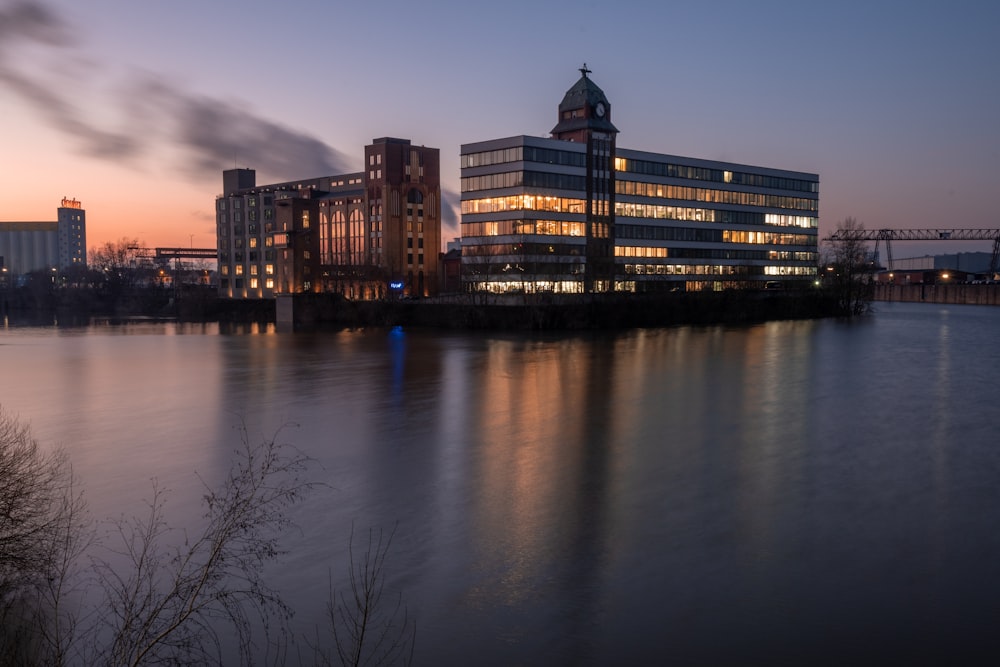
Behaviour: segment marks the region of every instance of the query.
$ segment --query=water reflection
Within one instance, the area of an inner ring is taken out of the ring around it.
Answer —
[[[0,334],[4,406],[31,419],[41,440],[66,444],[99,515],[137,506],[154,474],[178,492],[170,507],[182,517],[197,517],[200,485],[191,470],[210,482],[225,472],[243,420],[255,438],[294,422],[281,436],[317,460],[317,475],[331,487],[299,508],[300,533],[288,536],[289,555],[275,578],[308,628],[323,614],[316,583],[338,578],[351,526],[398,526],[388,587],[402,591],[419,622],[420,664],[540,664],[675,663],[810,662],[818,645],[837,663],[919,642],[930,651],[974,631],[1000,615],[980,584],[998,574],[1000,539],[993,537],[1000,497],[992,410],[1000,395],[993,377],[1000,355],[990,336],[1000,322],[997,310],[897,305],[865,322],[779,322],[745,328],[684,328],[567,336],[478,335],[405,330],[282,333],[266,327],[128,323],[72,329],[10,329]]]

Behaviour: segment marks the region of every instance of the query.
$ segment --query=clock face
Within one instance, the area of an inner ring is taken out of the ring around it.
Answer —
[[[605,106],[603,102],[599,102],[595,108],[595,112],[598,117],[603,118],[605,114],[606,110]]]

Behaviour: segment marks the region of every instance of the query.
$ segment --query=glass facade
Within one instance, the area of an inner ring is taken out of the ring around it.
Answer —
[[[466,290],[500,292],[583,292],[587,263],[595,260],[587,244],[603,237],[613,242],[614,277],[602,283],[616,290],[638,291],[724,289],[730,287],[760,287],[777,278],[792,283],[811,280],[817,272],[819,181],[816,175],[617,149],[607,143],[599,145],[587,167],[587,146],[573,142],[524,136],[462,147],[462,199],[463,277]]]

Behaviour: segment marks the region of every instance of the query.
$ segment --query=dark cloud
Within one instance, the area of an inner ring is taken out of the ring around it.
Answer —
[[[84,152],[99,158],[119,158],[134,155],[138,148],[136,142],[123,134],[105,131],[86,122],[74,105],[59,92],[59,86],[46,86],[27,66],[35,60],[24,55],[20,50],[38,46],[48,49],[64,50],[72,47],[71,35],[66,26],[42,3],[22,1],[0,6],[0,84],[35,107],[52,126],[78,140]]]
[[[186,92],[178,86],[148,76],[125,85],[104,101],[124,119],[119,127],[108,129],[93,124],[73,101],[56,72],[38,71],[36,60],[24,54],[33,49],[60,51],[62,59],[78,54],[66,24],[43,3],[29,0],[0,4],[0,85],[32,105],[51,126],[79,142],[81,151],[95,158],[119,161],[137,159],[158,142],[183,151],[184,170],[194,178],[218,177],[221,170],[236,163],[257,169],[263,177],[279,180],[309,177],[349,171],[349,162],[342,153],[310,135],[271,122],[231,103]]]
[[[460,194],[456,192],[442,188],[441,194],[442,200],[441,212],[442,226],[442,241],[449,241],[453,238],[461,236],[459,223],[460,215]]]
[[[189,94],[168,83],[148,78],[131,86],[126,94],[130,100],[141,100],[140,104],[133,106],[147,125],[168,129],[165,139],[182,148],[189,156],[188,168],[196,175],[218,174],[221,169],[234,165],[254,167],[265,177],[281,180],[324,175],[350,171],[349,162],[343,154],[316,138],[264,119],[232,104],[208,97]]]
[[[57,17],[44,4],[28,1],[9,2],[0,8],[0,56],[19,38],[51,45],[57,45],[69,42],[71,34]]]

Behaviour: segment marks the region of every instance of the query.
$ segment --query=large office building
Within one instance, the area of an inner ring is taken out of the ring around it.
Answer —
[[[221,295],[234,298],[271,298],[279,294],[334,292],[355,299],[381,298],[390,295],[428,296],[437,292],[441,237],[439,149],[413,145],[406,139],[380,138],[364,148],[364,171],[259,186],[253,169],[234,169],[223,172],[223,193],[216,201],[218,247]]]
[[[819,177],[805,173],[618,148],[611,103],[583,67],[579,81],[565,93],[551,137],[518,136],[462,145],[461,151],[462,229],[462,275],[465,289],[473,291],[582,293],[616,291],[698,290],[764,286],[774,281],[793,283],[813,279],[817,271]]]
[[[63,272],[75,267],[86,267],[86,213],[79,200],[64,198],[57,210],[57,220],[53,222],[0,222],[0,269],[12,277],[37,271],[54,269]]]

